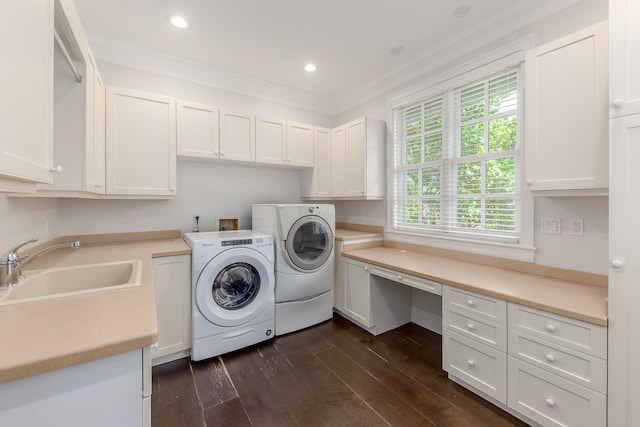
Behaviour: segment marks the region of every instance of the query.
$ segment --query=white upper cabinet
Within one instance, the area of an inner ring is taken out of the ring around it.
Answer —
[[[177,102],[177,152],[178,156],[194,157],[214,159],[220,158],[219,109],[216,107],[179,100]]]
[[[74,196],[83,197],[83,193],[105,194],[105,89],[76,10],[72,2],[68,0],[58,0],[55,6],[55,29],[59,37],[54,50],[54,164],[61,167],[60,172],[55,174],[53,185],[39,185],[38,190],[40,194],[64,196],[67,192]]]
[[[256,162],[270,164],[283,165],[287,164],[286,152],[287,136],[285,120],[256,117]]]
[[[313,167],[313,126],[277,119],[262,118],[258,117],[256,120],[256,162],[261,163],[299,167]]]
[[[174,98],[118,87],[108,86],[106,94],[106,143],[107,193],[114,195],[161,196],[168,197],[174,196],[176,192],[176,102]]]
[[[345,124],[345,132],[346,138],[344,155],[346,160],[345,181],[345,197],[350,198],[384,199],[386,182],[385,153],[385,122],[373,119],[362,118]]]
[[[220,159],[250,162],[255,162],[256,158],[255,151],[255,115],[235,112],[220,108]]]
[[[609,20],[611,40],[610,47],[611,76],[610,85],[610,113],[611,117],[631,114],[640,112],[640,71],[640,30],[640,2],[632,0],[609,0]]]
[[[314,150],[313,159],[314,157],[314,165],[313,169],[306,170],[302,176],[302,183],[303,193],[302,197],[307,198],[326,198],[330,197],[331,185],[331,136],[332,130],[324,128],[314,128],[314,140],[313,144]]]
[[[286,163],[289,166],[304,167],[314,167],[314,127],[309,125],[288,121],[286,124]]]
[[[608,33],[606,21],[539,47],[528,52],[526,59],[526,181],[531,190],[600,190],[605,192],[608,187],[608,119]]]
[[[342,197],[346,196],[346,159],[345,155],[346,149],[346,139],[345,124],[333,129],[331,139],[331,161],[329,165],[330,169],[330,197]]]
[[[53,49],[54,27],[54,0],[41,0],[39,1],[16,1],[4,2],[0,28],[2,53],[4,58],[0,71],[2,94],[0,101],[0,113],[2,134],[0,138],[0,179],[19,180],[30,182],[52,183],[52,174],[50,170],[53,165]]]

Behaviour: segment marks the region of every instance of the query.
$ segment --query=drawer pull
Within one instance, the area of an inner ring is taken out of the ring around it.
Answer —
[[[552,333],[556,331],[556,330],[555,326],[551,324],[547,324],[546,329],[548,332]]]
[[[475,327],[473,323],[468,323],[467,325],[467,329],[471,331],[472,331],[476,328]]]
[[[475,304],[473,300],[469,300],[468,299],[467,304],[469,307],[473,307]]]
[[[364,267],[364,269],[363,267],[364,271],[369,271],[369,267]]]
[[[469,361],[467,363],[469,367],[474,367],[475,365],[475,361],[471,360],[467,360]]]
[[[554,400],[550,398],[544,399],[547,406],[552,408],[555,407],[556,404]]]
[[[546,356],[546,360],[551,363],[554,363],[556,360],[555,356],[554,356],[551,354],[547,354]]]
[[[397,275],[397,279],[400,280],[402,280],[402,275]]]

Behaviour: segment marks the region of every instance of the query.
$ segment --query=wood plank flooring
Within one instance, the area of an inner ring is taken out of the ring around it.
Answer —
[[[429,426],[482,427],[525,426],[527,425],[447,379],[441,368],[441,337],[412,323],[375,337],[336,315],[333,320],[305,330],[283,336],[259,345],[201,362],[193,362],[183,359],[153,367],[152,427],[234,426],[284,427],[289,426]]]

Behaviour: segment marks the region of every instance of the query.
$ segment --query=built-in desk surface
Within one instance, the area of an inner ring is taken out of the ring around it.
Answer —
[[[553,278],[455,259],[407,250],[381,246],[377,247],[343,252],[343,256],[397,271],[440,282],[513,302],[607,327],[607,287]]]

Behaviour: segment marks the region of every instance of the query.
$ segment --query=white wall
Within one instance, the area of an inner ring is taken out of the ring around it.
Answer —
[[[178,160],[177,195],[173,200],[82,200],[71,199],[62,201],[60,212],[64,219],[60,233],[64,235],[179,229],[183,232],[192,231],[193,225],[193,216],[196,211],[200,214],[200,231],[211,231],[217,229],[217,218],[236,217],[240,219],[240,228],[251,228],[251,203],[299,203],[299,170],[216,163],[211,162]]]
[[[44,242],[60,235],[60,224],[59,201],[55,199],[18,198],[0,194],[0,255],[11,247],[35,237],[39,237],[40,241]]]

